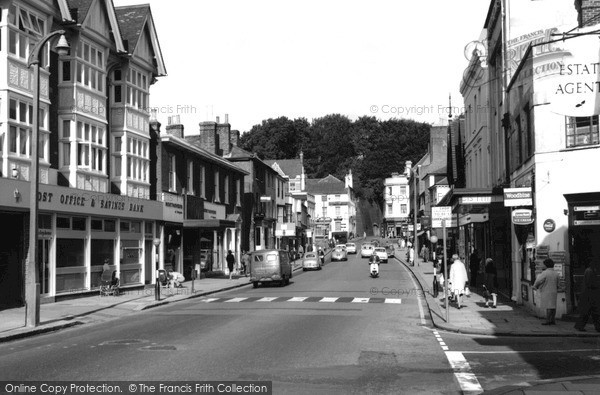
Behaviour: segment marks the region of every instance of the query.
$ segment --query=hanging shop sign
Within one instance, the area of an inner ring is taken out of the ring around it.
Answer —
[[[574,216],[573,224],[576,226],[589,225],[600,225],[600,205],[587,205],[585,206],[574,206],[573,212]]]
[[[556,227],[556,225],[555,221],[551,219],[547,219],[543,224],[543,227],[546,232],[550,233],[554,231]]]
[[[534,223],[533,212],[531,209],[517,209],[512,211],[512,223],[516,225],[528,225]]]
[[[532,191],[531,187],[523,187],[521,188],[504,188],[504,207],[527,206],[533,206]]]

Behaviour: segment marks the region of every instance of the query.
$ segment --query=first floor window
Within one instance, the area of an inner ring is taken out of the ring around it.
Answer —
[[[599,119],[598,114],[590,117],[566,117],[566,134],[567,148],[597,144],[599,143],[599,134],[598,121]]]

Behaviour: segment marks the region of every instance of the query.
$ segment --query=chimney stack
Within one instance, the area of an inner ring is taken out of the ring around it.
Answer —
[[[214,122],[209,121],[205,122],[199,122],[200,136],[200,147],[214,154],[218,153],[217,152],[216,137],[216,132],[217,124]]]
[[[575,0],[575,7],[578,13],[578,21],[579,27],[583,27],[590,26],[598,24],[598,20],[597,17],[600,12],[600,0]]]
[[[405,164],[405,172],[404,172],[406,176],[410,176],[412,165],[412,161],[406,161]]]
[[[230,140],[232,148],[233,147],[238,147],[239,145],[240,134],[239,130],[232,130]]]
[[[217,155],[221,156],[225,156],[229,154],[231,150],[231,127],[228,122],[228,116],[226,113],[225,118],[225,123],[221,124],[217,121],[216,130],[217,138],[218,140],[215,145]]]
[[[173,116],[169,116],[168,119],[168,124],[166,128],[166,132],[176,137],[180,138],[184,138],[184,126],[181,124],[179,115],[175,115]]]

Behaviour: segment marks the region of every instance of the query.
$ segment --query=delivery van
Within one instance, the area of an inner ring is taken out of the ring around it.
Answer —
[[[277,283],[281,286],[288,284],[292,274],[292,267],[288,251],[271,249],[273,250],[262,250],[251,252],[250,273],[250,280],[255,288],[261,283]]]

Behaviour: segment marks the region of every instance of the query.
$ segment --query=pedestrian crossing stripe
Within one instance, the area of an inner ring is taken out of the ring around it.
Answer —
[[[206,303],[236,303],[259,302],[302,302],[325,303],[349,303],[372,304],[378,303],[383,304],[401,304],[401,299],[397,298],[371,298],[349,297],[232,297],[216,298],[203,298],[199,299],[199,302]]]

